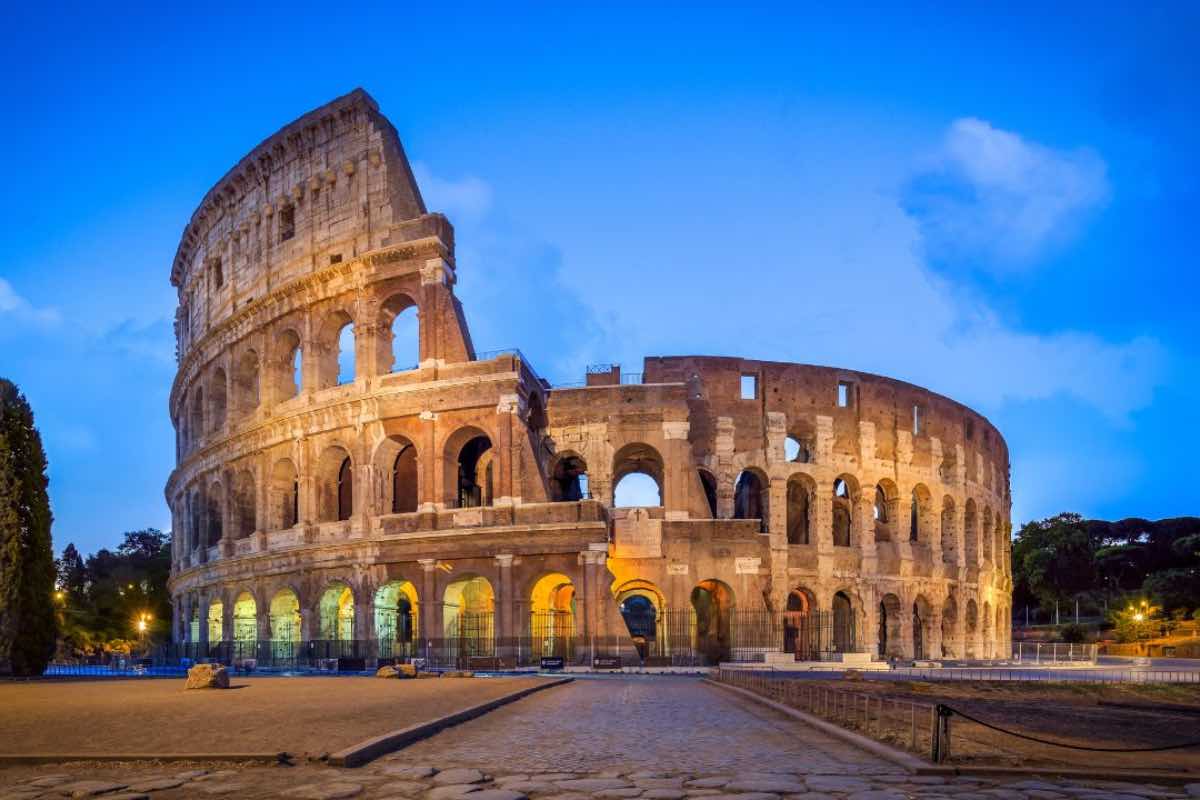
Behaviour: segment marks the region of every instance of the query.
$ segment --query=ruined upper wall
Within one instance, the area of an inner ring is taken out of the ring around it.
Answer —
[[[288,124],[254,148],[209,191],[184,230],[171,271],[171,282],[179,291],[176,331],[179,353],[183,353],[206,332],[242,306],[295,279],[378,248],[427,236],[441,237],[449,250],[453,249],[451,228],[441,215],[428,215],[397,134],[369,94],[358,88]]]
[[[949,479],[961,467],[969,480],[990,489],[1003,498],[1008,496],[1009,456],[1004,438],[986,418],[962,404],[918,386],[887,377],[840,368],[723,357],[689,356],[681,357],[646,357],[644,364],[644,383],[685,383],[690,410],[691,438],[697,459],[703,459],[715,445],[715,421],[722,417],[734,420],[735,451],[752,451],[766,446],[764,421],[771,412],[786,416],[787,435],[811,446],[815,443],[818,415],[833,420],[833,454],[854,457],[861,455],[863,423],[872,424],[873,454],[876,458],[924,467],[939,465]],[[755,398],[742,399],[741,376],[754,376]],[[839,383],[847,386],[847,404],[839,406]],[[914,425],[914,408],[920,422]]]

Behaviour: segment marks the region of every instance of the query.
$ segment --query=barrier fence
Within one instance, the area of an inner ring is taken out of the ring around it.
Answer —
[[[1012,647],[1014,660],[1023,664],[1094,663],[1098,662],[1099,644],[1031,641],[1014,641]]]

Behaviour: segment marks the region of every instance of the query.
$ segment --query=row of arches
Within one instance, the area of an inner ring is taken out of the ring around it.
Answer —
[[[253,347],[245,347],[232,358],[231,374],[220,365],[204,378],[197,378],[181,403],[176,423],[180,455],[190,452],[208,436],[223,431],[232,414],[237,419],[252,415],[264,400],[273,403],[283,402],[299,394],[305,387],[305,370],[311,370],[314,376],[311,387],[319,389],[353,382],[359,375],[360,356],[373,358],[375,375],[414,369],[419,365],[419,316],[417,303],[408,294],[396,293],[383,300],[376,315],[374,353],[361,353],[354,318],[348,310],[338,309],[326,314],[317,327],[317,332],[309,347],[305,347],[301,326],[284,323],[270,340],[269,352],[263,356]]]

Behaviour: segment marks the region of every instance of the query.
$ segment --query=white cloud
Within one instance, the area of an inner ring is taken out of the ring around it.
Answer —
[[[487,214],[492,206],[492,188],[488,183],[474,176],[467,176],[458,180],[449,180],[434,175],[426,165],[418,162],[412,167],[427,208],[431,211],[439,211],[445,214],[453,221],[464,219],[476,220]]]
[[[45,326],[57,324],[61,319],[60,313],[52,307],[39,308],[35,307],[25,298],[16,292],[13,286],[6,280],[0,277],[0,320],[6,317],[19,322]]]
[[[1105,160],[1088,148],[1061,150],[1035,143],[976,118],[961,118],[952,123],[934,159],[909,185],[905,205],[920,223],[927,253],[935,260],[963,259],[1000,272],[1030,267],[1041,257],[1067,244],[1078,232],[1085,219],[1106,204],[1111,194]]]

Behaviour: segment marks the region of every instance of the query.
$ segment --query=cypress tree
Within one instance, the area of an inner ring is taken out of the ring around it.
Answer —
[[[53,654],[57,635],[57,627],[52,598],[55,570],[51,541],[51,515],[47,490],[46,459],[30,405],[12,382],[0,378],[0,674],[40,675]]]

